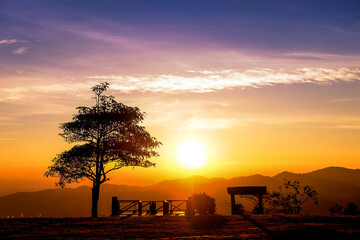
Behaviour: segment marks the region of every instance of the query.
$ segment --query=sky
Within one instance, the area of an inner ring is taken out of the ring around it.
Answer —
[[[54,180],[42,176],[56,154],[71,148],[59,135],[59,123],[70,121],[78,106],[94,106],[92,86],[105,81],[111,84],[107,93],[114,96],[116,100],[130,106],[137,106],[148,115],[143,123],[152,136],[163,142],[155,169],[125,168],[113,173],[110,184],[149,185],[163,180],[198,175],[229,178],[245,175],[260,174],[271,176],[283,171],[306,172],[330,166],[360,168],[360,1],[231,1],[194,0],[190,1],[132,1],[128,0],[110,1],[58,1],[0,0],[0,195],[21,191],[29,191],[54,187]],[[192,139],[202,144],[206,150],[205,166],[190,170],[179,162],[177,154],[180,144]]]

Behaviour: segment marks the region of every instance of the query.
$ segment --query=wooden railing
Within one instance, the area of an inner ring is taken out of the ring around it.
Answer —
[[[189,214],[193,213],[191,201],[191,196],[186,200],[165,200],[161,201],[145,200],[118,200],[118,197],[112,197],[112,216],[118,216],[122,215],[129,216],[136,215],[140,216],[147,215],[154,215],[158,214],[167,215],[182,215]]]

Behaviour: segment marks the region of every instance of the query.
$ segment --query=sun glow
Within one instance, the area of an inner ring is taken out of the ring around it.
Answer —
[[[207,153],[205,148],[203,144],[195,140],[188,140],[184,142],[178,147],[178,149],[177,154],[179,162],[186,167],[192,169],[198,168],[204,165],[206,160]]]

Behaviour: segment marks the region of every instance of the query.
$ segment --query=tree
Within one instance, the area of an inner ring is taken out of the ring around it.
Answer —
[[[268,212],[276,209],[284,213],[289,214],[299,214],[305,202],[311,200],[318,205],[318,194],[310,185],[300,186],[299,180],[291,181],[284,179],[284,186],[279,186],[279,191],[275,191],[270,194],[266,197],[266,203],[270,206]]]
[[[53,162],[44,175],[47,177],[58,177],[59,181],[56,185],[62,187],[73,182],[77,182],[86,178],[92,181],[92,217],[98,217],[97,209],[100,190],[100,185],[111,179],[108,176],[110,172],[117,170],[123,167],[151,167],[156,165],[148,159],[159,156],[155,149],[162,144],[151,136],[141,124],[145,117],[145,113],[136,107],[130,107],[120,103],[116,102],[113,96],[100,95],[109,88],[109,84],[105,82],[94,86],[91,89],[95,94],[96,105],[91,107],[77,107],[78,113],[74,115],[72,121],[60,124],[60,128],[63,132],[59,134],[69,143],[81,143],[74,146],[69,150],[57,155],[52,161]]]

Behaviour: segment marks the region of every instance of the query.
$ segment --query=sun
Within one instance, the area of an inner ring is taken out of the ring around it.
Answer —
[[[195,140],[188,140],[184,142],[178,147],[177,154],[177,156],[180,163],[181,164],[186,167],[191,169],[195,169],[200,167],[204,165],[206,160],[207,154],[206,150],[203,144]]]

